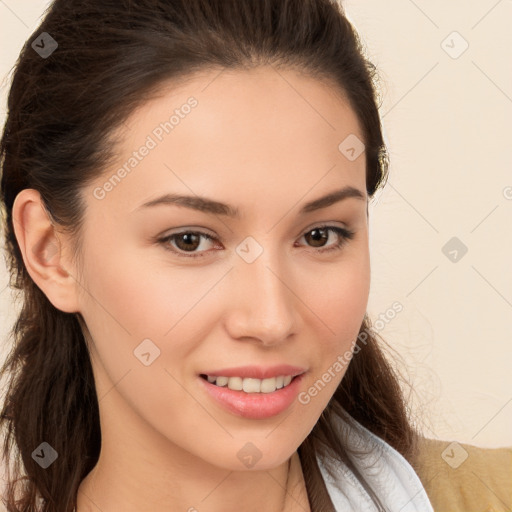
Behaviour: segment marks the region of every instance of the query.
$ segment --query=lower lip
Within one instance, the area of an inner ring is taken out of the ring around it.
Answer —
[[[232,390],[226,387],[221,387],[211,383],[199,376],[199,380],[201,380],[207,391],[220,405],[230,412],[243,417],[253,419],[263,419],[275,416],[289,408],[298,394],[301,382],[304,374],[301,374],[293,379],[289,385],[270,393],[247,393],[243,391]]]

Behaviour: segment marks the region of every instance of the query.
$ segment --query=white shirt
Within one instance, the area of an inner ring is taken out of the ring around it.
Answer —
[[[391,446],[354,420],[355,428],[349,427],[346,422],[340,422],[341,429],[348,434],[347,442],[349,446],[371,452],[362,458],[358,457],[350,457],[369,485],[374,491],[389,512],[434,512],[432,505],[420,480],[413,468],[403,456]],[[327,471],[321,458],[317,455],[317,460],[325,482],[328,492],[335,507],[336,511],[376,512],[378,510],[367,493],[354,474],[343,462],[337,460],[335,466],[338,478],[334,481]]]

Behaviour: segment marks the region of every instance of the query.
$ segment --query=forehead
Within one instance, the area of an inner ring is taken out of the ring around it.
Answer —
[[[108,194],[112,202],[121,201],[131,210],[146,199],[166,191],[213,196],[232,204],[278,199],[284,192],[298,200],[315,187],[309,198],[318,197],[320,192],[345,185],[353,185],[365,191],[365,156],[350,160],[340,149],[340,144],[351,137],[362,143],[363,137],[357,117],[341,91],[333,85],[291,70],[278,70],[269,66],[250,70],[213,70],[192,75],[179,83],[163,83],[155,94],[132,113],[118,133],[117,161],[96,183],[101,185],[123,166],[125,171],[121,180],[116,179]]]
[[[202,135],[210,138],[214,129],[220,136],[219,127],[227,135],[241,138],[249,132],[255,137],[266,135],[267,141],[273,139],[276,132],[283,137],[281,127],[287,126],[287,132],[296,136],[297,122],[301,123],[300,130],[313,139],[315,133],[321,135],[327,131],[336,132],[338,136],[350,133],[363,140],[363,134],[357,117],[351,107],[344,91],[332,82],[317,78],[292,69],[278,69],[271,66],[263,66],[253,69],[243,70],[215,69],[196,73],[183,78],[176,82],[170,81],[161,83],[148,100],[132,113],[124,124],[135,135],[139,132],[146,132],[156,122],[168,121],[174,112],[184,119],[179,111],[191,97],[196,98],[199,108],[193,108],[191,121],[181,124],[180,132],[186,133],[187,125],[193,125],[194,137],[198,142]],[[263,124],[266,130],[252,131],[252,127],[260,128]]]

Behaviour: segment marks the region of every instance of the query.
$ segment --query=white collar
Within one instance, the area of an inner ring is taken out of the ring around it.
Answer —
[[[434,512],[432,505],[418,476],[410,464],[397,450],[365,428],[359,423],[354,421],[356,428],[351,427],[344,421],[339,424],[345,430],[348,426],[349,445],[355,448],[369,450],[370,454],[363,459],[356,457],[351,457],[355,465],[389,512]],[[341,461],[337,461],[335,466],[338,478],[334,481],[327,471],[321,458],[317,455],[317,460],[325,482],[328,492],[337,511],[377,512],[377,508],[364,488],[350,469]]]

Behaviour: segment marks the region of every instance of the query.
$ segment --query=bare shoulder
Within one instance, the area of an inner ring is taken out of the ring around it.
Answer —
[[[504,512],[512,510],[512,447],[492,448],[484,448],[454,441],[429,439],[424,437],[419,440],[415,459],[411,463],[422,482],[436,512]]]

